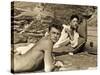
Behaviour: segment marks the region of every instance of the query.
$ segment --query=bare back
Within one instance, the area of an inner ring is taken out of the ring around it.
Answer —
[[[44,37],[38,41],[35,46],[30,49],[32,50],[29,50],[26,54],[20,55],[16,55],[12,56],[15,58],[12,58],[12,62],[13,66],[12,64],[12,70],[13,68],[14,72],[20,72],[27,71],[31,69],[35,70],[42,61],[44,57],[44,53],[46,49],[47,50],[52,49],[53,45],[53,44],[49,38],[48,37]]]

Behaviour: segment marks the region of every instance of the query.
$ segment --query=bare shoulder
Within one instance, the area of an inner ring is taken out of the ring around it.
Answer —
[[[46,45],[53,45],[52,41],[47,37],[43,37],[40,41],[42,43]]]
[[[40,43],[44,49],[45,48],[48,49],[53,47],[53,44],[51,40],[47,37],[43,37],[40,41]]]

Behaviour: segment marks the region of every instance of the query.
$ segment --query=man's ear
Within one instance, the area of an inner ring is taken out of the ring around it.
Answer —
[[[48,36],[50,33],[47,31],[45,34],[45,36]]]

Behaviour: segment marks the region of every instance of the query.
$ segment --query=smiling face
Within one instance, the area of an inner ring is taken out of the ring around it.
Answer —
[[[62,32],[54,27],[53,26],[49,32],[50,37],[53,42],[54,43],[55,43],[59,40],[61,33]]]
[[[78,25],[78,19],[77,18],[73,18],[70,23],[72,29],[77,29]]]

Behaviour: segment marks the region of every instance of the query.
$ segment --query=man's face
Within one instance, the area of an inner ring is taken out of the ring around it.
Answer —
[[[72,19],[70,25],[71,23],[71,28],[76,29],[78,26],[78,19],[76,18],[74,18]]]
[[[53,27],[52,27],[49,33],[50,36],[52,41],[54,42],[52,43],[56,43],[59,39],[61,34],[61,31]]]

